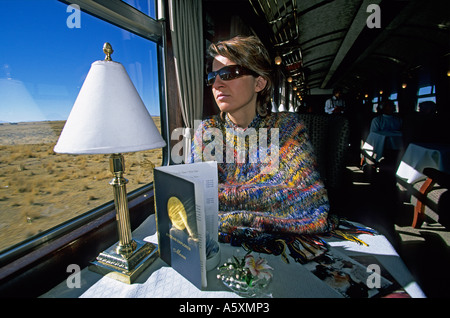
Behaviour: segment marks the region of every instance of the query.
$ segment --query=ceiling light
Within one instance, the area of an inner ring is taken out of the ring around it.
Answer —
[[[275,59],[275,63],[276,65],[280,65],[282,62],[282,58],[280,56],[276,56]]]

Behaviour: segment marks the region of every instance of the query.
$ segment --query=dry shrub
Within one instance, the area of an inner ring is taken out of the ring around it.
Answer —
[[[47,229],[109,201],[113,200],[113,195],[111,187],[108,183],[114,177],[109,168],[109,155],[81,155],[56,154],[53,150],[64,122],[50,123],[26,124],[8,127],[13,132],[22,134],[24,138],[16,138],[0,146],[0,224],[3,228],[0,232],[0,250],[22,240],[43,230]],[[157,165],[160,161],[162,151],[159,149],[127,154],[124,154],[126,171],[124,177],[128,179],[127,190],[129,192],[153,180],[150,161]],[[41,137],[44,129],[48,129],[48,125],[55,132],[53,140],[49,136]],[[27,128],[26,133],[16,131],[21,128]],[[10,132],[3,130],[6,136]],[[158,126],[159,121],[154,119]]]
[[[93,179],[98,181],[101,180],[112,179],[113,175],[110,171],[106,170],[104,170],[97,172],[93,177]]]

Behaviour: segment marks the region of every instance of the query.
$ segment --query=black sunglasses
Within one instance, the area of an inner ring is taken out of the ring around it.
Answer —
[[[211,86],[214,84],[217,74],[222,80],[226,81],[235,79],[245,75],[252,75],[256,77],[259,76],[257,73],[251,70],[239,65],[230,65],[222,68],[216,71],[211,72],[207,74],[207,78],[206,82],[207,86]]]

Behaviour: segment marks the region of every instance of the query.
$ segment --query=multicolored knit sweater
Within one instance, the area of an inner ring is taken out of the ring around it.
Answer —
[[[316,167],[315,157],[304,126],[296,113],[275,113],[263,118],[257,115],[247,129],[238,128],[226,115],[224,121],[218,115],[203,121],[196,131],[192,145],[191,162],[214,160],[218,161],[219,181],[219,231],[223,242],[227,241],[226,237],[237,230],[248,229],[262,233],[285,234],[301,234],[322,233],[329,230],[328,221],[329,204],[327,194]]]

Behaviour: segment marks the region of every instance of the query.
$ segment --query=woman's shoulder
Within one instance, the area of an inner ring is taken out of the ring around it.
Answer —
[[[202,128],[217,128],[221,126],[222,121],[219,115],[213,115],[202,120],[200,126],[201,124]]]
[[[271,126],[280,127],[287,127],[284,125],[289,125],[296,124],[300,122],[300,118],[298,114],[297,113],[289,112],[280,112],[278,113],[272,113],[268,116],[269,118],[268,119],[271,124]]]

